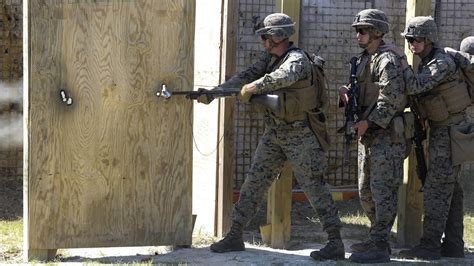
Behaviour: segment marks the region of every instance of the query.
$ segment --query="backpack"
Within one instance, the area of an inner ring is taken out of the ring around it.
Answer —
[[[471,65],[471,57],[474,57],[470,55],[470,54],[462,52],[458,52],[456,57],[451,56],[453,59],[456,65],[461,71],[461,76],[462,80],[466,83],[468,92],[471,100],[471,106],[474,102],[474,69]],[[461,58],[457,57],[460,56]],[[470,63],[465,63],[468,62]]]

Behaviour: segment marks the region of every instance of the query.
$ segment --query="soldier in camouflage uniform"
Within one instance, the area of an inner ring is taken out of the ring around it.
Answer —
[[[265,110],[265,122],[266,128],[256,150],[252,164],[240,191],[240,199],[234,207],[230,232],[220,241],[211,245],[210,249],[215,252],[241,251],[245,249],[242,237],[243,229],[258,211],[260,202],[265,202],[265,196],[272,183],[281,171],[286,160],[290,161],[297,181],[303,189],[311,204],[316,211],[323,225],[323,229],[327,232],[329,241],[325,247],[320,250],[311,252],[311,257],[317,260],[335,259],[344,259],[345,252],[344,247],[340,234],[341,222],[330,192],[323,179],[323,174],[327,167],[327,159],[308,121],[308,108],[316,112],[313,108],[318,99],[311,99],[311,104],[303,103],[314,88],[311,86],[312,70],[311,62],[305,52],[295,47],[288,39],[294,32],[294,24],[290,17],[281,13],[275,13],[266,17],[256,32],[261,38],[261,42],[266,51],[261,56],[256,63],[221,85],[222,88],[238,87],[242,86],[239,98],[241,102],[248,102],[252,94],[275,93],[287,101],[282,104],[284,109],[289,106],[298,107],[294,110],[283,115],[274,113],[269,110]],[[211,99],[207,96],[202,96],[198,101],[204,103],[209,103]]]
[[[446,53],[453,57],[455,62],[458,67],[466,72],[467,75],[474,71],[474,36],[470,36],[463,39],[460,45],[460,52],[454,49],[449,47],[445,47],[444,49]]]
[[[423,234],[420,244],[409,250],[400,251],[399,256],[405,258],[418,258],[432,260],[440,259],[441,255],[452,257],[464,257],[463,224],[463,191],[460,184],[459,175],[460,166],[453,166],[452,161],[450,131],[450,127],[466,122],[465,110],[470,101],[465,82],[459,81],[461,74],[452,57],[445,53],[443,49],[437,47],[438,36],[436,25],[432,17],[419,16],[409,20],[405,30],[402,34],[406,39],[412,52],[422,58],[416,75],[409,67],[404,73],[404,77],[407,84],[407,93],[416,97],[420,111],[428,120],[429,130],[429,156],[428,171],[424,186],[423,196],[424,204]],[[444,232],[445,236],[441,245],[441,239]]]
[[[389,28],[388,20],[384,12],[376,9],[366,9],[357,14],[352,25],[356,30],[358,45],[365,50],[359,55],[356,75],[359,88],[358,102],[359,108],[357,115],[358,121],[354,126],[360,139],[359,144],[359,193],[361,204],[371,223],[369,236],[368,240],[351,246],[353,253],[349,259],[356,262],[365,263],[388,262],[390,257],[389,235],[396,216],[398,188],[402,181],[403,175],[403,164],[406,142],[403,133],[403,120],[402,116],[406,103],[405,89],[402,72],[403,68],[408,66],[403,51],[395,46],[387,44],[382,39]],[[344,86],[339,89],[341,102],[347,103],[347,94],[351,86]]]

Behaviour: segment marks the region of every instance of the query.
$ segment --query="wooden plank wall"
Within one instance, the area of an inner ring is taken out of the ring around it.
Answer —
[[[31,0],[29,4],[29,100],[27,170],[25,190],[29,208],[27,214],[27,240],[30,250],[81,247],[183,244],[191,244],[192,101],[177,97],[166,102],[155,97],[156,87],[165,82],[171,90],[190,90],[193,82],[193,47],[195,2],[186,0],[86,1],[55,1]],[[66,106],[59,99],[60,88],[65,88],[75,102],[72,106]]]

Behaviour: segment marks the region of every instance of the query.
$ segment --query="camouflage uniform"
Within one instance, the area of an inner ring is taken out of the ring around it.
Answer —
[[[371,223],[368,241],[353,244],[351,248],[354,253],[348,258],[352,261],[362,263],[377,263],[390,261],[390,253],[389,236],[396,216],[398,199],[398,189],[403,177],[403,162],[406,146],[405,138],[403,134],[403,113],[406,103],[405,89],[402,72],[402,60],[406,60],[402,50],[393,45],[386,45],[382,39],[389,29],[388,19],[384,12],[376,9],[366,9],[357,14],[352,25],[356,30],[358,39],[362,38],[366,41],[358,43],[365,50],[359,55],[356,75],[359,88],[357,98],[358,107],[356,127],[361,130],[368,126],[359,141],[358,151],[359,175],[359,194],[361,204]]]
[[[252,164],[240,192],[240,200],[235,206],[232,219],[239,224],[246,225],[257,212],[260,203],[265,201],[265,195],[274,180],[281,171],[286,159],[291,162],[295,177],[307,196],[311,204],[316,210],[322,222],[325,231],[341,229],[341,222],[330,193],[323,179],[323,174],[327,167],[326,156],[314,134],[311,130],[306,120],[293,121],[289,122],[277,117],[267,110],[265,116],[266,129],[257,147]],[[265,52],[255,64],[224,83],[221,87],[235,87],[251,82],[255,83],[258,88],[257,93],[266,93],[287,87],[296,81],[311,78],[311,67],[309,59],[302,50],[296,49],[290,51],[277,67],[271,68],[277,58]]]
[[[249,100],[251,94],[273,93],[280,96],[283,111],[279,113],[274,113],[270,110],[265,110],[265,120],[266,128],[257,147],[249,172],[241,188],[239,201],[234,207],[231,230],[222,240],[211,245],[210,249],[215,252],[243,251],[245,247],[242,238],[243,229],[257,212],[260,203],[265,201],[265,196],[273,181],[278,177],[286,160],[291,162],[294,175],[317,213],[328,236],[328,242],[324,248],[313,252],[309,255],[316,260],[337,259],[343,259],[345,254],[344,247],[340,234],[341,222],[331,195],[323,179],[323,174],[327,167],[325,154],[317,137],[317,132],[311,125],[313,114],[321,114],[320,109],[323,98],[317,95],[318,87],[311,84],[315,80],[312,62],[305,52],[295,47],[288,39],[295,31],[293,22],[289,16],[281,13],[267,15],[255,33],[261,36],[266,52],[262,53],[257,62],[244,71],[236,75],[219,87],[225,88],[243,86],[239,95],[239,99],[245,102]],[[252,92],[247,91],[250,85]]]
[[[400,63],[400,59],[393,52],[387,51],[383,52],[379,50],[372,55],[363,52],[359,62],[370,62],[370,67],[363,70],[364,65],[359,65],[358,78],[359,86],[363,87],[365,82],[378,82],[379,92],[374,108],[365,119],[372,121],[375,125],[369,128],[362,137],[359,143],[359,192],[361,204],[371,223],[370,232],[370,239],[375,242],[387,242],[397,211],[397,202],[398,188],[403,178],[403,163],[406,146],[405,138],[395,137],[392,133],[392,120],[397,116],[401,115],[400,110],[404,108],[406,101]],[[372,81],[366,79],[364,71],[371,71]],[[362,106],[359,116],[363,116],[363,112],[371,106]],[[359,95],[360,102],[364,102],[364,95]]]
[[[465,122],[465,110],[455,114],[450,114],[448,119],[441,121],[433,121],[428,116],[429,132],[429,156],[428,171],[425,182],[423,194],[424,206],[423,235],[419,246],[407,251],[403,251],[399,254],[404,257],[419,257],[427,259],[439,259],[442,247],[447,255],[455,255],[452,251],[457,252],[458,256],[463,256],[463,192],[459,178],[460,167],[452,165],[450,130],[450,126]],[[453,59],[441,49],[433,47],[432,51],[422,59],[418,67],[417,75],[409,68],[404,74],[408,94],[417,96],[418,101],[421,102],[432,94],[433,90],[437,89],[440,85],[455,82],[460,79],[460,73]],[[420,17],[420,22],[433,21],[428,17]],[[433,43],[437,40],[436,32],[430,32],[435,36],[430,38]],[[441,246],[441,239],[444,232],[445,237]],[[414,37],[418,37],[415,33]]]
[[[436,252],[440,252],[441,245],[440,241],[444,231],[445,237],[444,242],[450,245],[463,248],[464,244],[462,239],[463,231],[463,193],[459,178],[459,166],[453,167],[451,157],[451,150],[449,129],[452,124],[440,125],[429,119],[430,128],[429,137],[429,156],[428,173],[425,182],[423,194],[424,206],[423,236],[421,240],[422,245],[431,249]],[[407,71],[405,75],[406,76],[408,93],[412,95],[417,95],[426,93],[443,83],[459,79],[460,74],[452,58],[440,49],[435,48],[430,55],[422,59],[416,76],[412,71]],[[464,118],[455,124],[465,122]]]

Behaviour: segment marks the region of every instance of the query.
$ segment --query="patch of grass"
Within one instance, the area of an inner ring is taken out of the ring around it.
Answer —
[[[464,240],[467,246],[472,247],[474,247],[474,216],[472,213],[464,216]]]
[[[362,226],[369,227],[370,223],[366,215],[358,211],[353,213],[342,213],[340,217],[341,221],[348,227],[353,227]],[[470,213],[465,213],[464,218],[464,236],[463,238],[467,247],[474,247],[474,213],[468,212]],[[392,233],[396,234],[397,222],[396,220],[392,228]],[[352,232],[347,232],[347,236],[358,235]],[[351,229],[346,231],[352,231]]]
[[[0,262],[17,262],[21,261],[22,252],[23,232],[23,219],[8,221],[0,221]]]
[[[215,242],[219,240],[219,238],[203,234],[198,234],[200,235],[193,235],[192,240],[192,247],[196,247],[196,248],[209,246],[210,245]]]
[[[365,214],[358,212],[354,214],[343,215],[339,217],[344,224],[349,224],[365,226],[369,227],[370,223],[369,220]]]

